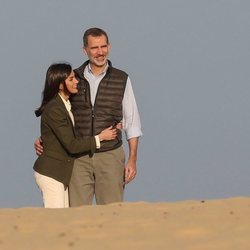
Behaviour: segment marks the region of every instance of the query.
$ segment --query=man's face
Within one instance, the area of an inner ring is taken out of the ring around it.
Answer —
[[[105,36],[103,35],[97,37],[89,36],[88,37],[88,43],[87,47],[84,47],[84,51],[85,53],[88,57],[92,65],[98,67],[102,67],[105,65],[106,65],[108,58],[110,46],[110,44],[108,44]]]

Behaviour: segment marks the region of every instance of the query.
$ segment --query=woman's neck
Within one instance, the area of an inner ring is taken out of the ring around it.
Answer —
[[[68,100],[70,95],[68,94],[63,91],[59,91],[59,93],[67,102]]]

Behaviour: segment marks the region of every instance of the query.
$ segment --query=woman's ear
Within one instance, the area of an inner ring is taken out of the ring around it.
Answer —
[[[64,84],[62,82],[59,86],[59,91],[63,91],[64,89]]]

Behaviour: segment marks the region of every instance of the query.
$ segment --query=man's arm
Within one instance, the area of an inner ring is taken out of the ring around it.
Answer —
[[[38,156],[42,154],[43,153],[43,149],[41,137],[40,137],[36,139],[34,143],[34,146],[36,153]]]
[[[125,184],[127,184],[134,179],[137,173],[136,163],[137,159],[137,151],[139,139],[138,137],[133,137],[135,138],[131,138],[128,140],[129,152],[128,161],[125,167]]]
[[[137,171],[136,167],[137,157],[137,151],[139,139],[140,136],[142,136],[141,125],[140,118],[131,83],[130,79],[128,77],[124,95],[123,102],[123,121],[124,129],[128,143],[129,149],[128,161],[125,167],[125,184],[129,183],[131,181],[135,178]]]

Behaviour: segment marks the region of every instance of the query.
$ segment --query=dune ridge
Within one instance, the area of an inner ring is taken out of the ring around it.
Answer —
[[[153,203],[143,202],[133,202],[115,203],[103,206],[85,206],[67,209],[47,209],[34,207],[14,208],[0,208],[0,250],[51,250],[82,249],[95,250],[121,250],[125,249],[140,250],[153,250],[157,249],[182,250],[245,250],[250,249],[250,197],[233,197],[228,199],[208,200],[201,201],[195,200]]]

